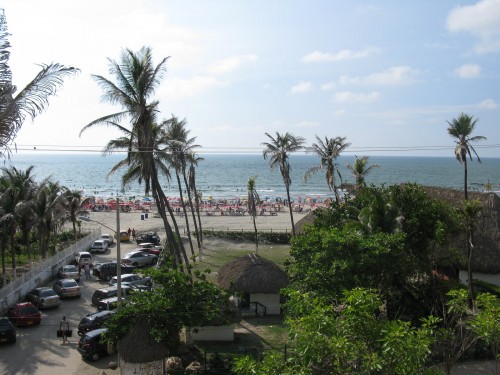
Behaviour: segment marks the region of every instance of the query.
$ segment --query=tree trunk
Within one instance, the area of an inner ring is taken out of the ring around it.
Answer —
[[[184,215],[187,234],[188,239],[191,251],[193,256],[195,255],[194,248],[192,242],[190,229],[187,212],[183,197],[182,188],[182,187],[178,171],[176,169],[176,176],[178,184],[181,202]]]
[[[467,162],[467,158],[465,158],[464,161],[464,199],[467,200],[468,200],[468,177]]]
[[[292,236],[295,237],[295,230],[294,225],[293,212],[290,197],[289,188],[288,184],[285,184],[287,196],[290,216],[292,228]]]
[[[203,245],[203,233],[201,220],[200,213],[200,202],[199,198],[200,198],[197,192],[196,186],[193,186],[195,197],[196,209],[198,221],[199,228],[199,232],[201,245]]]
[[[196,236],[199,254],[201,251],[201,245],[200,236],[196,219],[195,212],[192,200],[191,191],[187,180],[185,171],[183,169],[183,176],[186,189],[188,196],[188,200],[190,207],[194,225],[195,227]]]
[[[15,243],[15,238],[13,233],[11,233],[10,238],[11,256],[11,262],[12,266],[13,278],[14,280],[17,276],[16,267],[16,262]]]
[[[474,291],[473,278],[471,260],[472,262],[473,248],[474,247],[473,240],[473,230],[467,230],[467,263],[468,285],[468,304],[470,309],[474,310]]]

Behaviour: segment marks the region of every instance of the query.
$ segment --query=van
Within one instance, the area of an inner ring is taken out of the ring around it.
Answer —
[[[108,243],[107,240],[101,239],[94,241],[90,249],[90,252],[98,253],[96,252],[102,253],[106,252],[108,247]]]
[[[97,307],[100,301],[104,299],[108,299],[113,297],[117,297],[117,293],[118,291],[116,286],[110,286],[110,287],[98,289],[94,292],[92,296],[91,303],[92,305]],[[129,293],[130,295],[131,287],[124,285],[123,284],[121,288],[122,290],[122,297],[126,297]]]

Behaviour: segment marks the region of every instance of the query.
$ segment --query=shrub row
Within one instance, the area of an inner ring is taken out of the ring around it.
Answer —
[[[234,240],[238,240],[255,241],[255,233],[248,231],[241,231],[219,230],[203,230],[203,236],[211,236],[224,239]],[[261,243],[289,244],[290,244],[291,233],[283,232],[258,232],[258,241]]]

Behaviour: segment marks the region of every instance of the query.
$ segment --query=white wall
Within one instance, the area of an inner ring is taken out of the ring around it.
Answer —
[[[250,302],[258,302],[265,306],[266,306],[266,315],[280,315],[280,294],[272,294],[256,293],[254,294],[250,294]]]
[[[26,294],[31,290],[44,284],[57,275],[58,268],[71,262],[74,258],[74,253],[81,251],[87,251],[95,239],[100,238],[100,228],[93,231],[88,235],[69,247],[63,250],[58,252],[53,256],[37,263],[33,265],[33,268],[28,272],[24,273],[0,290],[0,311],[2,315],[5,315],[9,307],[24,299]]]

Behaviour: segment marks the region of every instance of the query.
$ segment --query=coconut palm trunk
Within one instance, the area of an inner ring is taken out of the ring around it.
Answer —
[[[198,252],[200,253],[201,249],[201,244],[200,237],[197,220],[196,219],[195,211],[192,199],[191,191],[191,187],[189,185],[185,171],[185,167],[183,165],[183,176],[184,182],[188,196],[188,201],[190,208],[191,214],[193,221],[195,229],[196,236],[198,248]]]
[[[184,203],[183,191],[179,174],[179,173],[176,169],[176,178],[178,183],[180,198],[185,220],[186,230],[191,252],[194,257],[195,254],[194,249],[192,241],[189,222],[185,202]]]

